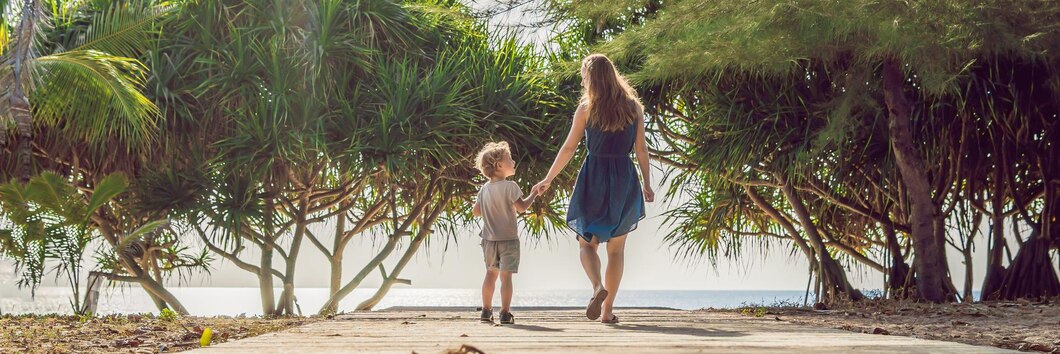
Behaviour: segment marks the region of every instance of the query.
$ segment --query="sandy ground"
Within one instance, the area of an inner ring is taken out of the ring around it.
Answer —
[[[82,319],[76,316],[43,315],[39,316],[0,316],[0,353],[151,353],[183,351],[199,347],[202,333],[205,328],[211,328],[213,344],[221,343],[285,329],[317,321],[312,318],[287,318],[273,319],[218,317],[184,317],[173,319],[162,319],[149,315],[130,315],[97,317]]]
[[[889,300],[868,301],[853,305],[846,305],[824,310],[816,310],[803,308],[750,306],[734,310],[704,310],[704,312],[733,312],[765,320],[780,321],[883,335],[892,335],[963,343],[1027,351],[1060,353],[1060,298],[1049,301],[1033,302],[1029,301],[976,303],[970,304],[928,304]]]

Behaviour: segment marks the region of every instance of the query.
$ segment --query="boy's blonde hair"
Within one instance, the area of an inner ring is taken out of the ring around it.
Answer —
[[[510,146],[507,142],[502,141],[500,142],[491,142],[486,144],[478,153],[476,159],[476,166],[481,173],[486,177],[492,178],[496,172],[498,163],[505,158],[511,156]]]

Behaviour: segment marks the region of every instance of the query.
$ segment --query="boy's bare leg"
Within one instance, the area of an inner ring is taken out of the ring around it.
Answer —
[[[626,238],[624,234],[610,239],[606,245],[608,257],[606,272],[606,288],[608,291],[608,296],[605,300],[602,306],[602,311],[601,320],[604,321],[610,320],[613,315],[612,311],[615,298],[618,292],[624,269],[624,246]]]
[[[500,276],[501,284],[502,308],[502,312],[506,312],[510,313],[510,306],[513,295],[513,287],[512,280],[513,272],[504,271],[499,272]]]
[[[498,270],[492,269],[487,269],[484,281],[482,285],[482,299],[483,303],[482,308],[485,310],[492,310],[492,298],[495,291],[495,287],[496,281],[498,277]]]

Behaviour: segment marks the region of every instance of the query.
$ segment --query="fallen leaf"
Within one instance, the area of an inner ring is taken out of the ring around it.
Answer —
[[[132,347],[138,347],[138,346],[143,343],[139,340],[135,339],[118,339],[120,340],[116,340],[114,346],[119,348]]]

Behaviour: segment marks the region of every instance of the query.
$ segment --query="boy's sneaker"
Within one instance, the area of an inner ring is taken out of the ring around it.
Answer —
[[[493,322],[493,314],[492,309],[483,309],[481,313],[480,320],[482,322]]]
[[[514,317],[510,312],[502,311],[500,315],[500,323],[503,324],[515,324]]]

